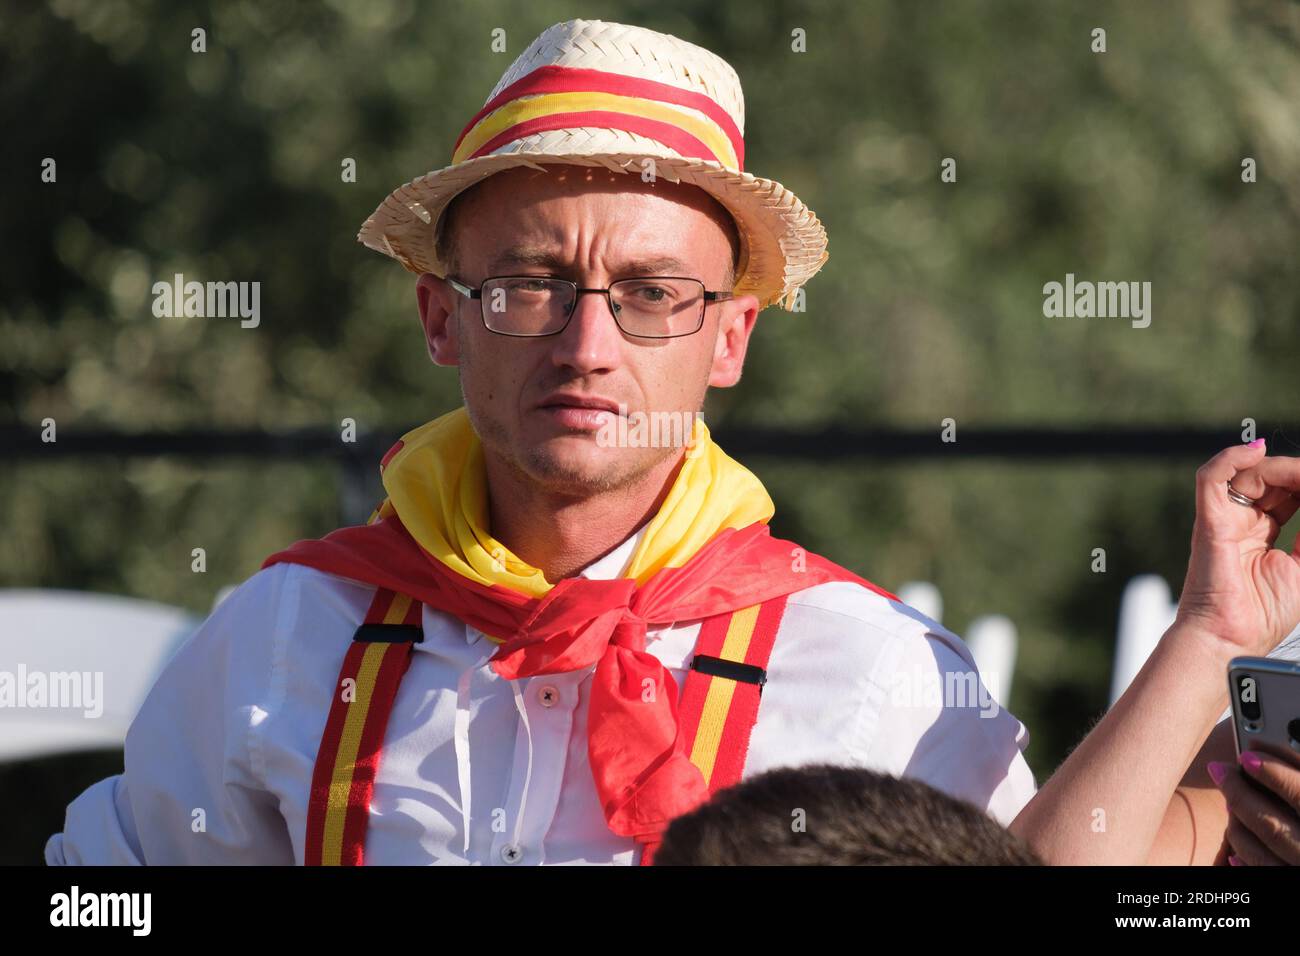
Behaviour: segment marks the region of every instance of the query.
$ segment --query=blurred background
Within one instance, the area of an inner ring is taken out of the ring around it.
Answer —
[[[416,320],[413,275],[354,241],[358,226],[394,186],[449,163],[453,141],[509,64],[543,28],[574,16],[640,24],[709,47],[733,64],[745,85],[747,169],[789,185],[826,223],[831,259],[806,289],[806,311],[761,314],[741,384],[713,394],[705,414],[718,440],[760,476],[778,504],[773,529],[887,587],[927,580],[943,593],[943,623],[961,635],[978,615],[1007,614],[1020,638],[1009,707],[1031,730],[1027,757],[1041,783],[1106,707],[1122,588],[1134,575],[1161,574],[1176,595],[1186,568],[1196,467],[1256,423],[1272,454],[1300,454],[1300,295],[1296,282],[1300,205],[1300,17],[1294,2],[1195,0],[1169,4],[1018,2],[515,2],[199,3],[59,0],[0,7],[0,127],[6,131],[0,319],[0,588],[55,588],[147,599],[206,616],[220,588],[243,580],[286,544],[364,519],[378,499],[377,456],[403,433],[460,403],[455,373],[430,365]],[[118,750],[0,763],[0,863],[35,862],[72,797],[122,766]],[[155,318],[151,285],[173,277],[261,282],[261,325],[242,329],[237,318]],[[1044,283],[1088,280],[1152,282],[1153,320],[1044,318]],[[342,419],[354,418],[363,441],[347,450],[336,441]],[[38,441],[44,418],[57,420],[58,446]],[[944,157],[957,159],[957,183],[939,181]],[[956,420],[958,442],[938,443],[944,418]],[[192,548],[206,549],[206,573],[191,571]],[[57,182],[41,182],[44,158],[57,160]],[[1115,443],[1106,430],[1133,428],[1139,439]],[[190,51],[194,28],[206,30],[206,53]],[[1094,27],[1106,29],[1106,53],[1092,53]],[[1242,182],[1243,159],[1256,161],[1258,182]],[[791,51],[793,30],[806,30],[807,52]],[[965,434],[1011,438],[962,446]],[[344,159],[356,160],[356,182],[342,180]],[[494,29],[505,30],[505,53],[491,49]],[[1093,571],[1095,548],[1106,550],[1106,572]]]

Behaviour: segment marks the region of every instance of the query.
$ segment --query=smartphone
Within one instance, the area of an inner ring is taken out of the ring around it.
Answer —
[[[1246,750],[1266,752],[1300,765],[1300,663],[1280,659],[1256,657],[1237,657],[1230,662],[1228,674],[1237,756]]]

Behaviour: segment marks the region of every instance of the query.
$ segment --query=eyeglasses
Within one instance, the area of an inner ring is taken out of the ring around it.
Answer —
[[[566,328],[576,308],[579,293],[604,293],[616,323],[625,334],[636,337],[659,339],[691,335],[702,328],[708,302],[732,299],[733,292],[707,291],[700,280],[683,277],[640,277],[618,280],[606,288],[580,288],[574,281],[548,276],[500,276],[486,279],[477,290],[448,276],[447,283],[467,298],[480,300],[482,320],[487,329],[498,334],[520,337],[538,337],[558,334]]]

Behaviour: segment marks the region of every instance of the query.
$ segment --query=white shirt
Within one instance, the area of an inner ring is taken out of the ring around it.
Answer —
[[[91,786],[68,806],[63,833],[50,837],[45,853],[48,864],[302,864],[309,790],[314,762],[346,648],[369,607],[374,587],[294,564],[281,563],[261,570],[233,591],[168,663],[131,726],[125,741],[124,772]],[[424,642],[416,645],[392,711],[374,789],[365,850],[368,864],[633,864],[641,854],[634,841],[611,833],[601,812],[587,757],[587,706],[593,665],[579,671],[507,681],[486,664],[497,646],[454,616],[424,607]],[[970,651],[957,636],[911,608],[849,582],[815,586],[791,595],[773,649],[743,778],[777,767],[824,762],[865,767],[922,780],[977,805],[1007,825],[1036,792],[1035,780],[1022,754],[1029,736],[1022,722],[984,696]],[[681,693],[700,625],[695,620],[648,632],[646,649],[669,667]],[[621,577],[640,537],[641,531],[580,573],[589,579]]]

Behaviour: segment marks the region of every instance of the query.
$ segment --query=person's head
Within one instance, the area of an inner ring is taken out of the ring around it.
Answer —
[[[616,447],[600,441],[594,426],[574,427],[570,416],[551,407],[557,392],[601,399],[645,415],[664,412],[693,415],[701,411],[707,387],[728,387],[738,381],[759,301],[750,294],[706,304],[703,327],[695,334],[659,339],[626,336],[615,323],[605,295],[580,294],[569,324],[557,334],[529,338],[505,336],[485,328],[480,301],[466,298],[441,279],[427,272],[417,280],[417,299],[430,355],[437,364],[459,366],[461,390],[472,422],[486,452],[530,482],[555,493],[583,497],[621,488],[653,475],[666,477],[684,450],[680,447]],[[646,275],[697,277],[708,291],[731,291],[740,249],[734,220],[718,202],[698,187],[593,167],[550,164],[540,170],[523,167],[496,173],[457,196],[441,218],[436,238],[450,277],[476,289],[489,277],[505,275],[553,276],[573,280],[582,288],[603,288],[620,279]]]
[[[708,802],[670,823],[652,862],[659,865],[1043,865],[1025,844],[976,806],[950,796],[921,781],[897,777],[862,768],[823,765],[771,770],[716,793]]]

